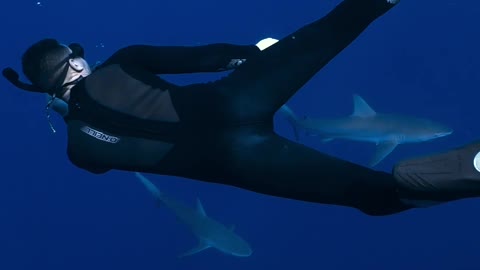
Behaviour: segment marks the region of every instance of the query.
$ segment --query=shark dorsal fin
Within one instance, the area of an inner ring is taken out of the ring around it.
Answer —
[[[376,115],[376,113],[366,102],[363,98],[358,95],[355,94],[353,97],[354,101],[354,107],[353,111],[352,116],[359,117],[372,117]]]
[[[200,199],[197,198],[197,209],[198,213],[202,215],[202,216],[206,216],[206,214],[202,204],[200,200]]]

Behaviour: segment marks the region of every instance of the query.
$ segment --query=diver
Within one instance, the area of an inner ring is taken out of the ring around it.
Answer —
[[[76,43],[66,46],[51,38],[41,40],[27,49],[22,58],[23,73],[32,84],[19,81],[19,75],[11,68],[4,69],[3,74],[11,83],[24,90],[37,93],[48,93],[51,97],[46,109],[56,104],[66,124],[68,140],[67,154],[71,162],[78,167],[97,174],[105,173],[111,170],[123,170],[181,177],[228,185],[268,195],[310,202],[352,207],[370,215],[389,215],[413,208],[480,195],[480,163],[473,162],[480,148],[480,144],[473,144],[444,153],[401,162],[395,166],[393,173],[377,171],[325,154],[277,135],[273,128],[273,116],[278,109],[331,60],[356,39],[369,25],[396,5],[399,0],[344,0],[326,15],[279,40],[267,38],[254,45],[212,44],[193,47],[132,45],[119,50],[93,70],[85,60],[83,48]],[[230,71],[227,75],[215,81],[179,86],[162,79],[161,74],[171,74]]]

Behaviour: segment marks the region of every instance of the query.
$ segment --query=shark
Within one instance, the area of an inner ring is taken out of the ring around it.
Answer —
[[[299,118],[294,111],[285,104],[278,111],[285,117],[293,127],[296,140],[299,141],[299,130],[304,130],[307,136],[321,136],[323,142],[327,142],[337,139],[341,139],[374,143],[377,145],[376,153],[370,161],[368,165],[373,168],[380,163],[387,156],[400,144],[425,142],[452,134],[453,130],[446,126],[428,119],[415,117],[406,115],[377,113],[359,94],[353,94],[353,111],[349,116],[334,118],[315,118],[307,117]]]
[[[152,194],[159,204],[167,207],[175,214],[178,219],[189,227],[198,240],[198,245],[192,249],[178,256],[180,258],[198,253],[209,248],[214,248],[225,254],[241,257],[248,257],[253,253],[252,249],[247,242],[234,232],[234,226],[228,227],[214,220],[207,215],[202,204],[198,198],[196,208],[191,208],[182,203],[167,196],[158,189],[152,182],[139,172],[135,172],[135,175],[150,193]]]

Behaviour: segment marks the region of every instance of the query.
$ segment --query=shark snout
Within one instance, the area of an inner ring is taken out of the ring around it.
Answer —
[[[253,251],[249,245],[245,242],[240,245],[236,247],[236,248],[232,254],[233,255],[240,257],[248,257],[252,255]]]
[[[249,250],[245,250],[240,252],[233,252],[232,255],[239,257],[248,257],[252,255],[253,251],[251,249],[247,249]]]

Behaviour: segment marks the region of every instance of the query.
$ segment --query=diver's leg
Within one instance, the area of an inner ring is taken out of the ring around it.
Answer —
[[[268,195],[310,202],[354,207],[370,215],[386,215],[396,213],[410,208],[402,203],[399,199],[394,178],[391,174],[377,171],[326,155],[307,147],[288,140],[274,134],[269,126],[263,127],[246,126],[241,128],[228,130],[213,134],[186,138],[178,143],[165,159],[149,172],[185,177],[208,182],[213,182],[233,186]]]
[[[234,185],[250,190],[276,196],[305,201],[354,207],[369,215],[387,215],[397,213],[411,208],[402,202],[398,194],[396,182],[392,174],[373,170],[359,165],[327,155],[305,146],[288,140],[277,135],[261,135],[257,134],[252,137],[240,134],[238,141],[245,141],[234,148],[233,156],[235,161],[229,169],[236,175]]]
[[[256,57],[249,59],[228,76],[216,82],[216,86],[224,96],[228,96],[232,113],[238,113],[238,117],[249,119],[262,116],[269,117],[297,91],[316,73],[345,48],[366,29],[368,25],[385,13],[395,5],[385,0],[345,0],[322,18],[301,28],[260,53]]]
[[[455,200],[480,196],[480,142],[475,142],[441,153],[403,161],[397,164],[394,168],[394,175],[398,182],[400,190],[400,194],[403,199],[416,206],[428,205]]]

